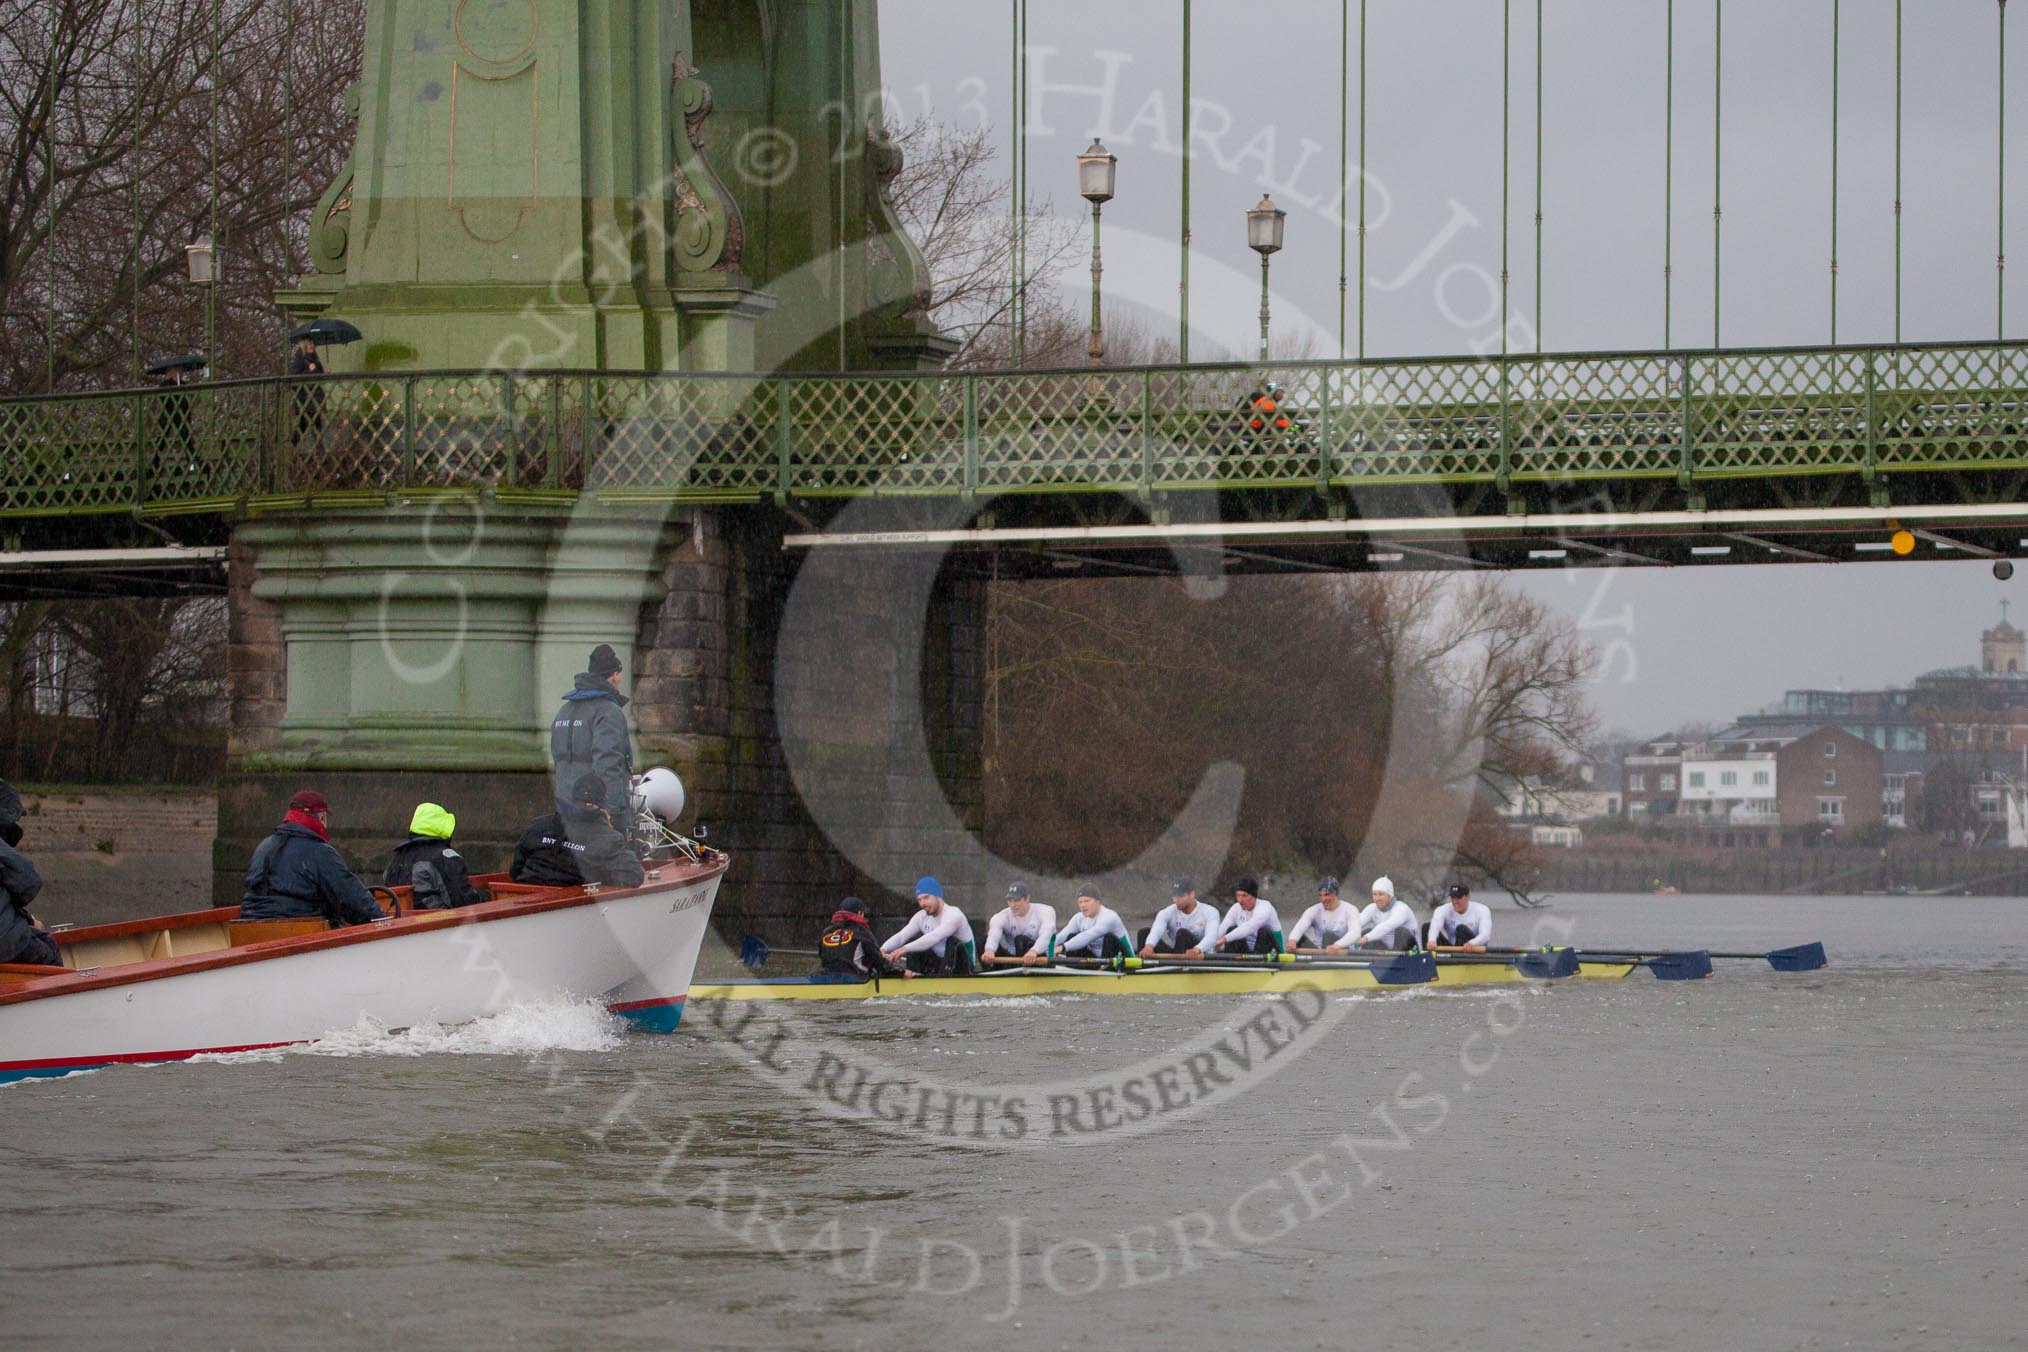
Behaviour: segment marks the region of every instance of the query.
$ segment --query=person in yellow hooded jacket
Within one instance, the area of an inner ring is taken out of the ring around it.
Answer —
[[[489,896],[470,882],[468,866],[450,843],[457,822],[454,815],[438,804],[426,802],[417,806],[410,825],[411,838],[395,849],[382,879],[385,886],[411,886],[414,910],[440,910],[451,909],[489,900]]]

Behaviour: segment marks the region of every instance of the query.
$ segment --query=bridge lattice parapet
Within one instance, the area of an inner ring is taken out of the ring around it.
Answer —
[[[1631,353],[961,374],[767,375],[583,372],[411,372],[262,380],[0,401],[0,516],[26,518],[112,513],[229,513],[399,492],[474,490],[533,501],[590,492],[611,500],[725,503],[922,495],[1162,495],[1434,485],[1522,502],[1535,485],[1676,486],[1676,507],[1756,481],[1839,480],[1836,491],[1880,503],[2013,493],[2028,459],[2028,342],[1887,347]]]

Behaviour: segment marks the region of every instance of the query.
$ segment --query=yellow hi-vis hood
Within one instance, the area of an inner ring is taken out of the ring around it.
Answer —
[[[454,815],[439,805],[427,802],[417,806],[409,829],[412,835],[448,840],[453,835],[456,820]]]

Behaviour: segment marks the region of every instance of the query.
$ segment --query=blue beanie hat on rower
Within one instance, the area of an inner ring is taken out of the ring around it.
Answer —
[[[918,880],[914,890],[916,895],[933,895],[941,899],[945,896],[941,885],[934,876],[926,876]]]

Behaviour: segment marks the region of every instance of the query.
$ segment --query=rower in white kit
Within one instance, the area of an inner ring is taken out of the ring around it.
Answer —
[[[1106,958],[1132,956],[1131,935],[1118,914],[1099,900],[1094,886],[1086,885],[1080,892],[1077,901],[1078,914],[1072,917],[1056,935],[1055,955],[1076,958]]]
[[[1188,960],[1199,960],[1212,953],[1219,934],[1221,918],[1216,908],[1199,900],[1193,883],[1188,878],[1178,878],[1172,885],[1172,903],[1160,911],[1145,937],[1140,952],[1140,957],[1172,956]]]
[[[1357,913],[1340,898],[1340,881],[1335,877],[1324,877],[1317,886],[1318,902],[1306,909],[1286,939],[1291,952],[1315,955],[1344,955],[1353,947],[1352,931],[1357,921]]]
[[[1409,906],[1396,898],[1393,882],[1383,875],[1372,884],[1370,904],[1360,912],[1352,937],[1357,947],[1402,952],[1413,951],[1419,945],[1419,930],[1415,915]]]
[[[1449,886],[1448,899],[1437,906],[1429,921],[1426,941],[1429,949],[1439,952],[1484,952],[1490,941],[1492,924],[1489,908],[1472,899],[1469,885],[1459,883]]]
[[[1051,940],[1058,931],[1053,907],[1033,902],[1028,885],[1017,881],[1007,888],[1005,907],[991,918],[982,957],[984,965],[1039,965],[1047,963]]]

